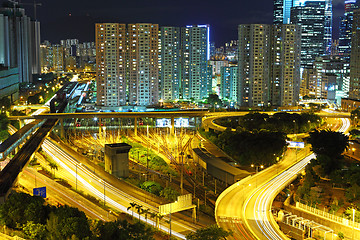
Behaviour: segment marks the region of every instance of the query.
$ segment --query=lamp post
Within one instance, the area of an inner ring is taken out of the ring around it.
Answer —
[[[78,164],[77,163],[75,164],[76,170],[76,192],[77,190],[77,170]]]
[[[355,221],[355,209],[354,208],[352,209],[353,213],[353,234],[352,239],[354,240],[354,236],[355,232],[354,233]]]
[[[180,181],[181,194],[183,194],[183,177],[184,171],[183,158],[184,152],[182,152],[180,153],[181,157],[181,183]]]
[[[105,187],[105,181],[101,179],[98,181],[101,183],[103,183],[104,197],[104,207],[106,203]]]

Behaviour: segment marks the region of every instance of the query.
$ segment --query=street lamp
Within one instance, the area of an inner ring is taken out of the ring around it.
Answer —
[[[105,181],[101,179],[98,180],[100,181],[98,182],[103,183],[104,190],[103,188],[104,192],[104,205],[105,207],[106,201],[105,197],[106,199],[105,191]]]
[[[354,239],[354,234],[355,220],[355,208],[352,209],[353,213],[353,235],[352,239]]]

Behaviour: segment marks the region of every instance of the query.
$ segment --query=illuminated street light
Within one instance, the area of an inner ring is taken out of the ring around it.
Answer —
[[[98,182],[103,183],[104,191],[104,207],[106,203],[106,201],[105,197],[106,199],[105,191],[105,181],[101,179],[98,180],[100,181]]]

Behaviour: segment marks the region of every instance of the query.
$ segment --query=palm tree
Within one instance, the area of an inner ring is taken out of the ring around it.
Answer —
[[[162,215],[159,213],[157,213],[156,216],[157,220],[156,223],[156,227],[158,227],[162,218],[165,216],[163,215]]]
[[[58,170],[58,165],[54,162],[49,162],[49,164],[48,164],[51,169],[51,171],[52,169],[54,173],[53,174],[55,179],[55,170]]]
[[[130,203],[130,205],[127,209],[128,212],[131,208],[133,211],[133,207],[134,208],[138,205],[134,202]],[[133,216],[134,210],[133,212],[132,210],[132,218]]]
[[[150,213],[150,217],[151,219],[155,219],[154,223],[154,227],[156,227],[157,223],[157,213],[151,212]]]
[[[135,207],[137,210],[139,218],[139,223],[140,221],[140,216],[142,212],[141,213],[142,207],[141,205],[136,205]]]
[[[146,222],[147,224],[147,219],[149,212],[150,214],[150,209],[142,209],[141,214],[144,214],[145,216]]]

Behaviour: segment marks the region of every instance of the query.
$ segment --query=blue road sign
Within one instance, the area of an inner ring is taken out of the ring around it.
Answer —
[[[40,197],[46,198],[46,187],[41,187],[39,188],[34,188],[33,191],[33,195],[36,196],[42,196]]]

